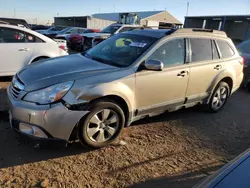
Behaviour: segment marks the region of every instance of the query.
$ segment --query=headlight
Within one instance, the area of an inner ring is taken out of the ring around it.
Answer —
[[[74,82],[73,81],[69,81],[69,82],[62,83],[55,85],[39,90],[28,93],[24,98],[25,101],[34,102],[34,103],[43,104],[47,104],[58,101],[59,100],[63,97],[65,96],[65,95],[69,90],[72,86]]]

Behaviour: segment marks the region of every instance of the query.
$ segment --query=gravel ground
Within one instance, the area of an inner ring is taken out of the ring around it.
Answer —
[[[31,141],[19,136],[10,129],[8,122],[8,116],[6,102],[6,87],[9,80],[2,79],[0,85],[1,88],[0,93],[1,104],[0,119],[0,187],[118,187],[191,187],[207,176],[213,173],[223,165],[248,148],[250,143],[250,129],[249,125],[250,119],[249,113],[250,95],[244,91],[240,91],[235,94],[221,112],[216,114],[211,114],[204,112],[198,107],[183,110],[176,112],[164,114],[153,118],[145,119],[135,123],[130,127],[124,129],[119,141],[115,144],[109,147],[97,150],[90,150],[82,147],[76,143],[70,145],[66,148],[51,145],[46,147],[39,148],[35,148]]]

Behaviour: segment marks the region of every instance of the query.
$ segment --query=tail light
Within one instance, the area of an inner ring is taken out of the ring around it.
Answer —
[[[65,51],[67,51],[67,49],[64,45],[60,45],[59,48]]]
[[[240,64],[243,65],[244,65],[245,61],[243,57],[241,57],[241,59],[239,61]]]

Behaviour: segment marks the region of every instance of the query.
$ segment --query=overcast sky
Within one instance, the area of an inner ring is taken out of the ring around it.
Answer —
[[[105,0],[94,0],[90,1],[84,0],[0,0],[0,17],[11,17],[22,18],[26,19],[30,23],[35,23],[36,17],[39,23],[43,23],[43,24],[48,22],[52,23],[55,16],[81,16],[88,15],[101,12],[101,13],[108,12],[127,12],[159,10],[166,10],[182,22],[184,21],[184,16],[186,15],[187,3],[189,1],[189,11],[188,15],[210,15],[245,14],[250,14],[250,0],[180,0]]]

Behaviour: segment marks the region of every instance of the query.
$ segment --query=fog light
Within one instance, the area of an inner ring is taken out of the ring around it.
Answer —
[[[24,133],[30,135],[41,138],[48,138],[48,136],[40,129],[39,128],[28,124],[20,123],[19,126],[19,130]]]
[[[19,130],[24,133],[26,134],[33,135],[33,131],[32,126],[31,126],[27,124],[21,123],[19,125]]]

